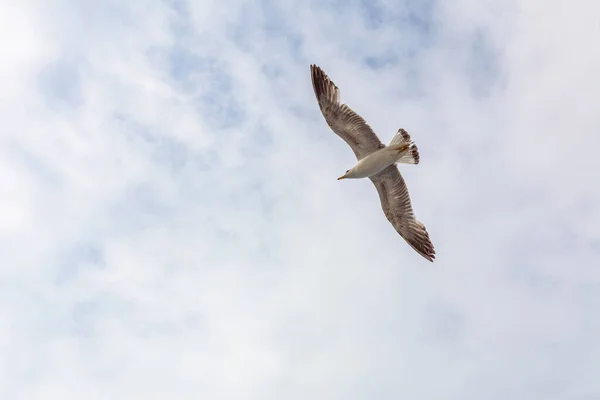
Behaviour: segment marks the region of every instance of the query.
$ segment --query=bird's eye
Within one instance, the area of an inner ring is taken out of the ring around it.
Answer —
[[[345,172],[348,173],[350,171],[348,170]]]

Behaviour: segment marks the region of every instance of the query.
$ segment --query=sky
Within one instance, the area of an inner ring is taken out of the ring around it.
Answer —
[[[0,2],[0,396],[3,400],[70,399],[327,399],[600,400],[600,157],[600,5],[597,1],[385,0],[311,1],[176,0],[122,1],[29,0]],[[370,180],[335,180],[357,161],[348,146],[330,130],[320,112],[310,82],[309,64],[318,64],[340,88],[342,101],[363,116],[386,144],[400,127],[406,129],[420,148],[420,165],[401,165],[417,218],[425,224],[437,251],[432,264],[413,251],[386,220]]]

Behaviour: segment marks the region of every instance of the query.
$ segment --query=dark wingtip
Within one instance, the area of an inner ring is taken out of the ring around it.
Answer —
[[[422,256],[429,261],[433,263],[435,259],[436,255],[435,254],[435,250],[432,248],[427,250],[430,250],[426,252],[422,251],[417,252]]]
[[[322,69],[315,64],[310,65],[312,83],[315,94],[318,101],[322,101],[323,97],[331,97],[330,86],[332,83],[328,77]]]

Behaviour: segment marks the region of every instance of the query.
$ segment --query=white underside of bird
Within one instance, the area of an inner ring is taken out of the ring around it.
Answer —
[[[351,169],[347,170],[345,174],[338,178],[338,180],[345,179],[358,179],[370,177],[379,173],[391,165],[405,161],[410,163],[414,163],[414,159],[410,153],[412,143],[404,139],[402,132],[398,132],[389,145],[373,152],[361,159]]]

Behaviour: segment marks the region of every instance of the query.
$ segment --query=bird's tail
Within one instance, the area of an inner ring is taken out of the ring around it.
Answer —
[[[418,164],[420,158],[418,149],[415,143],[411,139],[410,135],[404,129],[400,128],[396,134],[392,139],[388,147],[395,150],[399,152],[400,156],[395,163]]]

